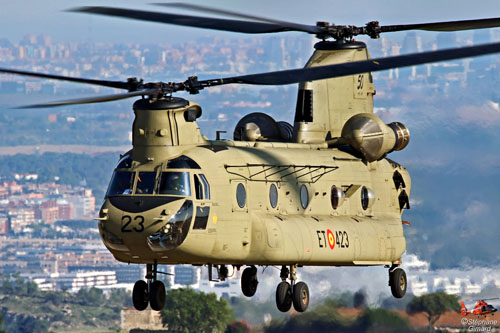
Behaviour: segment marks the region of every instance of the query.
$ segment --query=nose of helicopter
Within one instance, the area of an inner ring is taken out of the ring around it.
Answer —
[[[120,252],[130,252],[136,249],[140,249],[144,250],[146,244],[151,248],[151,243],[150,239],[161,233],[160,231],[168,229],[166,225],[173,226],[171,220],[177,216],[182,207],[186,206],[186,202],[190,202],[192,208],[192,202],[181,197],[169,196],[159,196],[155,197],[151,196],[142,196],[120,195],[120,196],[107,197],[101,208],[99,215],[99,232],[104,243],[113,253]],[[181,224],[181,228],[187,234],[188,229]]]

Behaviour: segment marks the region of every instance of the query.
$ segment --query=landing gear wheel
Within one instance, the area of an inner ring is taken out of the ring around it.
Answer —
[[[400,268],[396,268],[391,272],[389,274],[389,281],[391,288],[392,295],[396,298],[401,298],[405,296],[407,287],[407,280],[406,275],[404,270]]]
[[[290,285],[288,282],[282,281],[284,282],[279,283],[276,292],[276,300],[277,308],[282,312],[286,312],[290,310],[292,303],[292,290]]]
[[[141,280],[139,280],[134,284],[132,296],[133,304],[136,310],[141,311],[146,309],[148,305],[149,297],[148,289],[148,285],[145,281]]]
[[[151,284],[149,296],[150,305],[153,310],[158,311],[162,310],[165,304],[166,293],[165,292],[165,288],[164,284],[160,281],[157,280],[151,283]]]
[[[309,295],[309,290],[307,284],[303,282],[297,282],[293,287],[293,294],[292,292],[293,298],[293,303],[294,309],[298,312],[305,312],[308,307],[310,298]]]
[[[257,273],[257,268],[253,266],[251,267],[247,267],[243,272],[241,278],[241,286],[242,292],[245,296],[250,297],[254,296],[256,292],[258,284]]]

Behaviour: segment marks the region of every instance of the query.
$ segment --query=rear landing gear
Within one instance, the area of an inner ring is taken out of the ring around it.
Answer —
[[[282,282],[278,284],[276,292],[276,300],[277,308],[282,312],[286,312],[290,310],[293,301],[292,300],[292,290],[291,286],[288,282],[284,281],[282,281]]]
[[[405,296],[407,288],[407,280],[406,275],[404,270],[395,265],[393,265],[389,270],[389,285],[391,288],[392,295],[396,298],[402,298]]]
[[[147,271],[146,278],[148,282],[141,280],[137,281],[134,285],[132,296],[133,304],[136,310],[141,311],[146,309],[149,303],[152,309],[156,311],[162,310],[165,304],[166,293],[164,283],[158,280],[157,279],[157,264],[147,264]]]
[[[294,309],[298,312],[303,312],[307,309],[309,302],[309,290],[307,284],[303,282],[299,282],[294,285],[292,294],[293,298],[293,303]]]
[[[285,312],[289,311],[293,303],[294,309],[298,312],[304,312],[308,307],[310,299],[308,285],[303,282],[296,283],[296,265],[291,265],[289,270],[286,266],[282,266],[280,275],[282,282],[278,284],[276,292],[276,303],[277,307],[281,312]],[[287,277],[290,279],[291,283],[286,282]]]

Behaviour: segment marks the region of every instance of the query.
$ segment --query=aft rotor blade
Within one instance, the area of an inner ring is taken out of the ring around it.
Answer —
[[[225,15],[240,18],[274,24],[284,26],[282,27],[287,27],[291,30],[306,32],[310,33],[317,34],[321,32],[317,26],[307,25],[284,21],[261,17],[259,16],[245,14],[226,10],[204,6],[197,5],[184,3],[154,3],[154,5],[191,10],[214,14]]]
[[[395,25],[381,26],[381,32],[390,32],[410,30],[440,31],[459,31],[464,30],[479,29],[500,27],[500,18],[490,18],[486,19],[467,20],[455,21],[442,22],[428,23],[415,24],[399,25]]]
[[[500,52],[500,43],[492,43],[483,45],[451,49],[383,58],[373,59],[362,61],[324,66],[281,71],[239,76],[212,80],[199,81],[202,87],[233,83],[263,85],[282,85],[351,75],[417,65],[442,61],[452,60],[496,53]]]
[[[54,102],[41,104],[36,104],[24,106],[16,107],[18,109],[41,108],[46,108],[70,105],[85,104],[105,102],[114,101],[118,100],[125,99],[137,96],[151,96],[158,95],[160,89],[144,89],[146,90],[141,90],[118,94],[99,96],[95,97],[81,98]]]
[[[42,78],[73,82],[88,84],[96,85],[114,88],[123,89],[129,89],[127,82],[117,81],[100,80],[80,78],[49,74],[40,73],[18,70],[8,69],[4,68],[0,68],[0,73],[28,76]]]
[[[256,22],[214,18],[193,16],[177,14],[163,13],[119,8],[99,6],[89,6],[71,9],[68,11],[126,18],[145,21],[154,22],[209,29],[253,34],[260,33],[270,33],[297,30],[287,26],[270,23]]]

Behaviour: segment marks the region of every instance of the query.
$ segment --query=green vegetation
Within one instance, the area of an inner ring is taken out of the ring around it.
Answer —
[[[123,102],[105,106],[107,112],[103,112],[103,105],[94,105],[76,106],[68,109],[30,110],[13,110],[1,105],[0,122],[0,146],[28,145],[59,144],[115,145],[125,145],[129,143],[128,133],[131,129],[132,123],[132,116],[131,103]],[[23,95],[23,101],[28,104],[35,101],[46,100],[51,97],[35,95]],[[49,114],[56,115],[55,121],[49,121]],[[70,97],[59,95],[52,99],[62,99]],[[4,95],[2,99],[6,103],[8,97]],[[87,95],[93,95],[92,91],[88,89]],[[13,99],[19,101],[19,97]]]
[[[226,328],[233,318],[232,310],[224,299],[218,300],[215,294],[206,294],[202,292],[197,292],[191,289],[177,289],[173,290],[169,290],[166,296],[165,308],[161,311],[162,321],[164,325],[168,326],[168,329],[178,332],[224,332]]]
[[[273,320],[266,329],[266,332],[274,333],[289,332],[327,332],[406,332],[411,331],[408,321],[395,312],[381,308],[371,308],[365,307],[360,310],[358,317],[345,317],[340,314],[338,308],[338,302],[344,302],[340,299],[327,299],[321,304],[303,313],[292,316],[285,320]]]
[[[408,320],[404,318],[397,313],[386,309],[380,308],[365,308],[362,316],[358,320],[358,325],[359,331],[372,332],[407,332],[412,330],[409,326]]]
[[[0,333],[5,333],[5,330],[3,330],[3,325],[4,327],[3,322],[3,317],[1,311],[0,313]]]
[[[224,299],[218,299],[214,293],[207,294],[189,289],[176,289],[167,291],[165,308],[161,312],[162,322],[169,331],[182,332],[249,332],[251,327],[256,328],[261,327],[267,332],[314,332],[318,331],[353,332],[410,332],[416,329],[409,325],[409,321],[396,311],[383,308],[369,306],[366,297],[362,290],[355,293],[345,292],[335,298],[330,298],[303,313],[282,313],[277,311],[273,301],[260,303],[242,298],[232,298],[228,304]],[[91,331],[114,331],[119,329],[121,308],[132,307],[130,294],[120,288],[106,293],[99,289],[83,289],[73,294],[63,291],[40,291],[35,283],[24,279],[17,275],[2,275],[0,279],[0,333],[11,332],[42,332]],[[441,293],[435,293],[412,298],[406,309],[409,314],[424,312],[428,314],[430,330],[443,313],[450,310],[459,311],[457,297]],[[359,304],[357,308],[352,304]]]
[[[88,289],[81,289],[77,294],[72,294],[62,291],[40,291],[35,283],[24,279],[17,275],[3,275],[0,280],[0,312],[3,316],[5,329],[9,332],[40,332],[78,330],[93,330],[97,329],[108,330],[115,330],[119,328],[121,307],[131,306],[131,295],[124,290],[113,290],[106,296],[102,290],[94,288]]]
[[[247,322],[252,326],[256,326],[263,325],[266,318],[270,318],[281,319],[285,318],[285,314],[279,311],[276,307],[276,303],[274,299],[271,299],[267,301],[262,303],[258,303],[253,299],[248,298],[244,297],[234,297],[230,299],[229,303],[234,312],[234,316],[238,319],[243,320]]]
[[[407,306],[412,300],[415,296],[411,293],[406,292],[408,293],[403,298],[399,299],[392,297],[394,296],[390,296],[383,298],[382,297],[379,301],[382,308],[390,310],[398,310],[405,311],[407,307]]]
[[[458,296],[454,295],[450,295],[443,292],[438,292],[434,293],[428,294],[416,297],[408,304],[407,308],[407,312],[410,314],[421,312],[425,312],[428,316],[429,324],[429,332],[433,332],[434,323],[438,320],[441,315],[447,311],[451,310],[459,312],[461,307],[458,301]]]
[[[103,197],[114,167],[118,160],[120,154],[111,153],[100,154],[93,156],[83,154],[63,153],[65,154],[51,153],[45,153],[40,155],[26,155],[20,154],[12,156],[0,156],[0,178],[8,180],[13,180],[14,173],[34,173],[39,175],[38,182],[54,182],[55,177],[59,177],[57,183],[64,184],[68,184],[72,186],[85,186],[92,189],[97,202]]]

